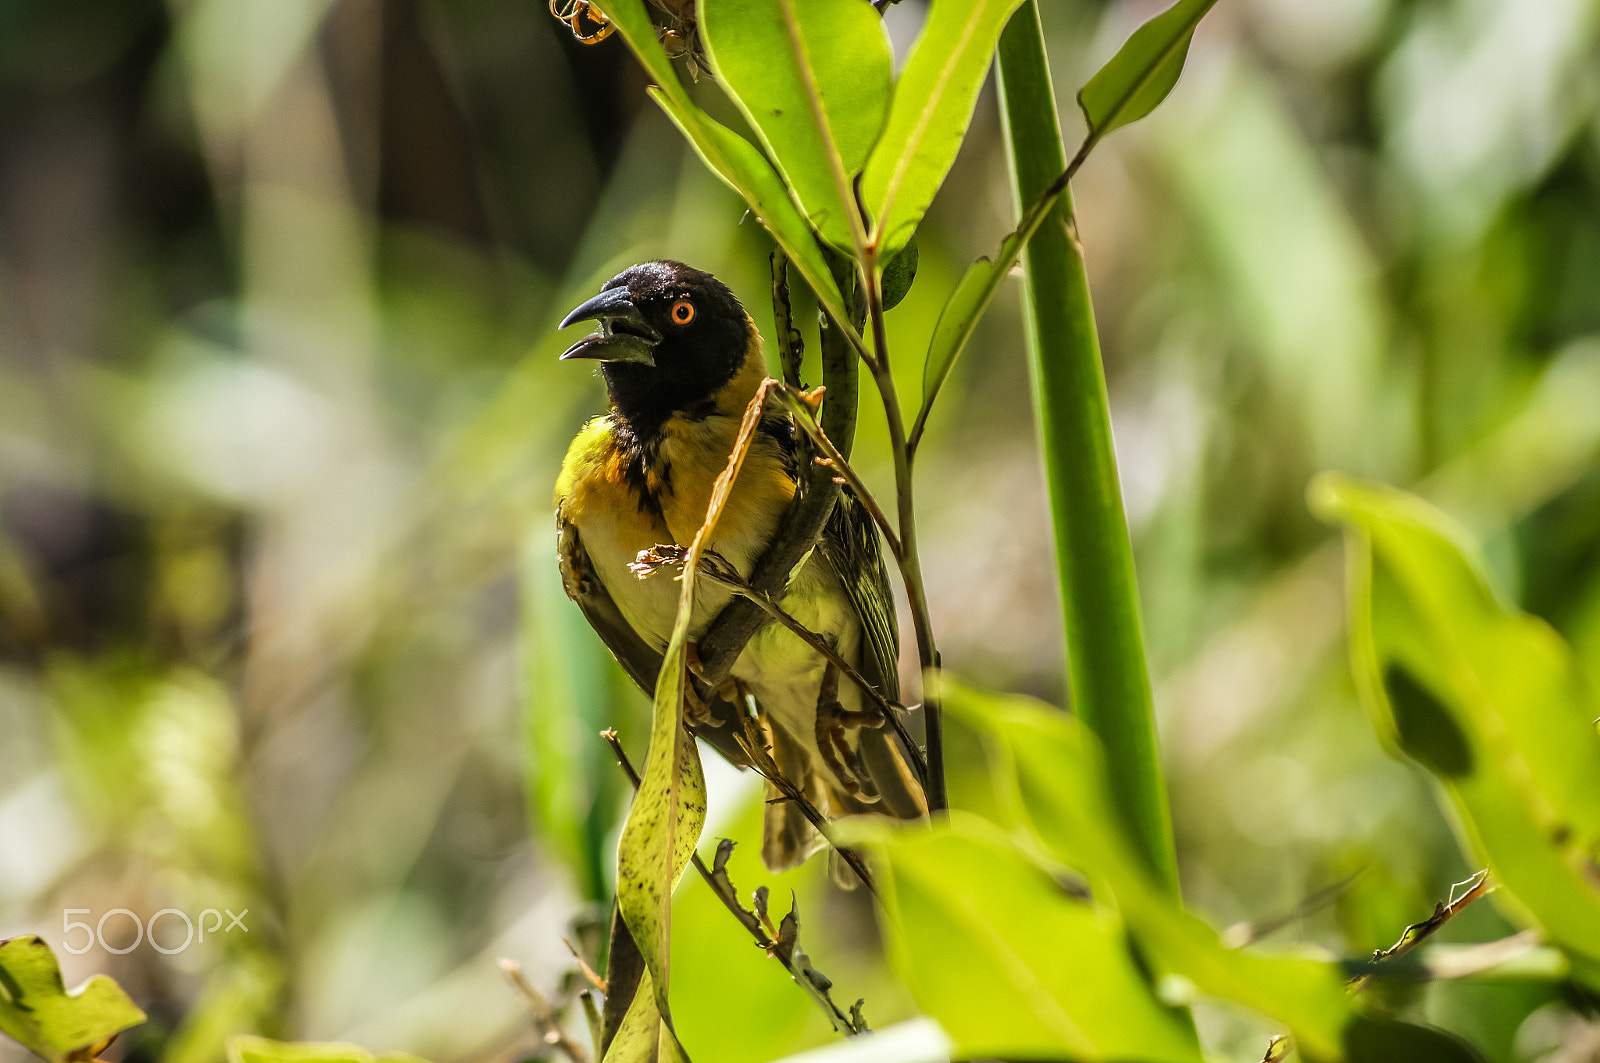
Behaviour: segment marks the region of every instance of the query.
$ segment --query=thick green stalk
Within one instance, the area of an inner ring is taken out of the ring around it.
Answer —
[[[1135,573],[1113,448],[1104,372],[1085,270],[1068,192],[1059,199],[1024,251],[1026,330],[1033,390],[1050,496],[1065,622],[1069,682],[1073,708],[1106,749],[1113,795],[1128,834],[1162,882],[1177,890],[1177,872],[1164,780],[1161,773],[1142,636]],[[1067,168],[1037,7],[1029,0],[1015,14],[1000,39],[998,51],[1002,111],[1015,196],[1019,212]]]

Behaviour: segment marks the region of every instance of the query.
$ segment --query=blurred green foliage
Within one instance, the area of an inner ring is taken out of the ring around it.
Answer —
[[[0,937],[39,932],[55,945],[71,982],[108,970],[150,1016],[111,1049],[114,1058],[218,1060],[231,1033],[343,1040],[445,1060],[525,1058],[543,1048],[492,961],[512,954],[553,997],[571,963],[559,939],[603,897],[625,790],[592,731],[612,724],[642,763],[645,710],[550,584],[549,488],[565,441],[603,402],[597,381],[556,361],[555,317],[623,264],[669,254],[725,276],[770,336],[763,234],[643,95],[643,77],[618,41],[583,48],[537,2],[67,0],[0,6],[0,899]],[[1219,5],[1197,35],[1182,88],[1149,119],[1106,142],[1073,188],[1105,353],[1187,904],[1216,926],[1275,915],[1359,869],[1333,907],[1293,918],[1277,938],[1336,957],[1386,946],[1470,872],[1420,773],[1384,757],[1343,659],[1338,557],[1303,503],[1307,479],[1328,466],[1407,485],[1467,523],[1504,598],[1555,626],[1580,672],[1600,676],[1600,144],[1592,83],[1600,15],[1577,0],[1362,0],[1334,5],[1241,0]],[[1061,699],[1060,630],[1015,297],[1003,288],[931,419],[919,475],[926,574],[945,661],[985,685]],[[823,1018],[692,879],[678,895],[675,1017],[701,1059],[748,1042],[764,1059],[834,1039]],[[919,235],[918,283],[888,319],[895,350],[924,350],[947,291],[1012,225],[992,95]],[[1581,996],[1560,984],[1463,981],[1397,994],[1401,1014],[1463,1034],[1496,1063],[1547,1058],[1586,1039]],[[811,959],[880,1027],[914,1013],[884,965],[869,909],[831,890],[817,867],[763,877],[745,840],[733,879],[799,895]],[[62,954],[63,909],[200,910],[249,907],[250,936],[220,935],[179,953]],[[1067,0],[1041,5],[1058,87],[1081,85],[1156,5]],[[1200,1041],[1219,1057],[1259,1058],[1268,1028],[1245,1012],[1197,1007]],[[711,769],[712,833],[752,837],[754,795]],[[874,487],[887,481],[881,417],[866,403],[856,455]],[[1479,903],[1440,933],[1446,941],[1489,941],[1515,927]],[[926,6],[902,0],[886,23],[900,61]],[[953,780],[982,776],[982,748],[954,743]],[[895,365],[901,394],[918,395],[921,364]],[[553,720],[548,707],[576,697],[581,715]]]

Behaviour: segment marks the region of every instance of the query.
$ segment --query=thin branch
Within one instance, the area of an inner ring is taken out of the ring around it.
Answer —
[[[917,547],[912,457],[887,352],[887,336],[876,247],[867,247],[860,262],[876,358],[871,367],[884,409],[894,463],[900,550],[895,553],[912,616],[920,665],[924,678],[923,701],[926,742],[927,774],[924,792],[930,813],[948,808],[944,767],[942,713],[936,683],[927,676],[939,667],[940,659],[934,637]],[[857,208],[865,214],[857,189]]]
[[[1449,895],[1445,901],[1437,903],[1434,912],[1428,919],[1407,926],[1396,943],[1387,949],[1374,951],[1370,964],[1372,968],[1399,960],[1436,932],[1468,905],[1495,887],[1487,869],[1483,869],[1462,882],[1453,884]],[[1291,1045],[1287,1035],[1275,1035],[1270,1042],[1261,1063],[1278,1063],[1286,1057]],[[1361,993],[1380,973],[1374,969],[1350,979],[1345,985],[1352,996]],[[1458,897],[1457,889],[1464,889]]]
[[[554,1011],[546,999],[530,982],[517,962],[510,959],[500,959],[499,965],[511,984],[523,997],[528,1006],[531,1020],[544,1043],[557,1049],[574,1063],[592,1063],[589,1054],[568,1036],[562,1028]]]
[[[1454,980],[1471,977],[1498,969],[1539,952],[1544,943],[1542,935],[1536,930],[1526,930],[1497,940],[1462,946],[1430,946],[1420,949],[1408,958],[1386,964],[1383,977],[1421,982]],[[1558,953],[1553,950],[1544,950],[1558,962],[1547,974],[1558,978],[1563,964]],[[1371,963],[1359,966],[1371,969]]]
[[[759,735],[755,731],[755,721],[748,717],[743,717],[744,734],[736,736],[755,769],[778,789],[783,799],[794,803],[819,834],[856,874],[858,878],[877,899],[881,900],[869,872],[859,854],[848,847],[839,844],[832,836],[827,819],[795,784],[786,778],[766,750]]]
[[[857,499],[865,507],[884,536],[893,556],[898,560],[903,552],[900,539],[881,507],[849,462],[834,445],[815,418],[814,412],[804,395],[790,387],[778,389],[779,395],[790,409],[797,423],[827,459],[822,463],[844,479]]]
[[[1092,133],[1087,136],[1066,168],[1025,207],[1017,226],[1003,238],[995,258],[994,275],[965,329],[966,334],[958,341],[957,352],[964,348],[971,331],[991,301],[1002,279],[1013,269],[1023,250],[1046,219],[1102,134]],[[913,462],[921,443],[933,406],[931,397],[920,406],[908,437],[908,452]],[[1069,216],[1068,225],[1075,225],[1075,220]]]
[[[595,989],[602,993],[608,992],[607,982],[592,968],[570,939],[563,936],[562,941],[579,966],[580,972]]]
[[[808,629],[779,605],[744,581],[720,555],[707,555],[703,562],[704,574],[730,587],[757,604],[761,609],[831,663],[867,696],[894,730],[902,742],[922,785],[926,787],[927,765],[920,749],[905,728],[899,717],[900,708],[883,696],[881,692],[844,659],[824,638]]]
[[[1374,965],[1396,960],[1411,952],[1416,946],[1436,932],[1469,904],[1492,889],[1493,883],[1488,870],[1484,868],[1463,882],[1454,884],[1446,901],[1437,904],[1432,915],[1423,921],[1408,926],[1394,945],[1387,949],[1375,951],[1371,960]],[[1359,976],[1348,983],[1352,994],[1363,991],[1376,976],[1375,972]],[[1460,896],[1456,896],[1457,888],[1465,888]]]
[[[1353,886],[1365,870],[1365,866],[1340,880],[1316,890],[1286,911],[1271,917],[1232,924],[1223,931],[1220,938],[1224,947],[1232,949],[1241,948],[1319,911],[1335,901]]]
[[[724,838],[719,844],[715,869],[708,867],[696,851],[692,854],[691,861],[697,872],[723,904],[752,937],[756,945],[781,963],[791,975],[822,1008],[837,1029],[842,1027],[849,1036],[862,1031],[828,996],[828,991],[805,973],[795,961],[795,942],[780,942],[768,934],[759,917],[741,904],[726,871],[726,863],[735,843]],[[636,790],[642,781],[622,746],[617,732],[611,728],[600,733],[611,747],[618,763]]]

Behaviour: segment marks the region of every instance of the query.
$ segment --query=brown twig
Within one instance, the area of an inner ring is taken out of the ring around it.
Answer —
[[[940,665],[921,568],[917,540],[912,453],[888,355],[877,244],[874,240],[861,251],[858,262],[873,339],[875,357],[868,362],[883,405],[894,464],[897,508],[899,549],[895,554],[913,620],[919,663],[924,679],[922,703],[926,738],[927,777],[924,792],[930,813],[948,809],[944,766],[942,713],[936,681],[928,678]],[[856,193],[858,212],[867,217],[858,185]]]
[[[814,412],[799,391],[786,387],[779,390],[779,394],[789,408],[797,424],[823,453],[826,461],[819,461],[844,479],[857,499],[865,507],[884,536],[897,561],[902,553],[901,541],[879,504],[849,462],[828,438],[822,427],[815,419]]]
[[[783,799],[795,804],[806,818],[828,844],[855,873],[858,878],[877,899],[881,900],[869,872],[859,854],[852,849],[837,843],[830,832],[828,821],[803,792],[785,776],[767,751],[756,729],[755,720],[743,716],[744,734],[735,736],[753,767],[779,791]]]
[[[565,1033],[548,1001],[530,982],[517,962],[510,959],[500,959],[499,965],[512,985],[524,998],[528,1006],[532,1022],[544,1043],[559,1050],[573,1063],[592,1063],[589,1054]]]
[[[1375,950],[1370,962],[1373,966],[1392,962],[1403,957],[1436,932],[1468,905],[1492,889],[1493,883],[1488,870],[1484,868],[1462,882],[1453,884],[1449,895],[1445,901],[1437,903],[1433,913],[1429,918],[1406,927],[1398,940],[1387,949]],[[1277,1063],[1286,1057],[1291,1042],[1286,1035],[1275,1035],[1270,1042],[1261,1063]],[[1351,996],[1361,993],[1379,973],[1375,969],[1351,978],[1346,984]],[[1466,887],[1460,896],[1456,896],[1456,889]]]
[[[829,997],[827,987],[819,984],[808,971],[814,972],[807,961],[802,967],[795,958],[796,950],[794,942],[777,940],[768,934],[759,917],[741,904],[726,871],[726,864],[735,844],[728,838],[719,843],[715,868],[708,867],[696,851],[691,856],[691,862],[700,876],[734,917],[751,935],[755,944],[781,963],[795,980],[818,1002],[835,1026],[852,1035],[862,1031]],[[599,733],[611,747],[618,763],[636,790],[641,780],[622,746],[617,732],[612,728]],[[792,910],[796,936],[798,931],[797,908]]]
[[[588,963],[570,939],[563,936],[562,941],[578,964],[581,973],[590,984],[602,994],[608,992],[608,986],[606,982]]]
[[[779,605],[744,581],[719,555],[709,554],[704,562],[704,573],[730,587],[758,605],[761,609],[831,663],[869,698],[899,737],[922,785],[926,785],[927,766],[920,749],[906,730],[898,714],[900,707],[889,701],[824,639],[807,628]]]
[[[1404,956],[1437,931],[1469,904],[1494,887],[1488,870],[1484,869],[1460,883],[1454,884],[1446,901],[1437,904],[1432,915],[1423,921],[1408,926],[1394,945],[1387,949],[1374,951],[1372,964],[1391,962]],[[1377,975],[1374,971],[1350,980],[1349,989],[1352,994],[1362,992]],[[1455,894],[1456,888],[1467,887],[1458,898]]]
[[[1287,911],[1262,919],[1237,923],[1226,928],[1219,937],[1224,947],[1232,949],[1241,948],[1317,912],[1335,901],[1351,887],[1365,871],[1361,868],[1340,880],[1319,889],[1304,898]]]

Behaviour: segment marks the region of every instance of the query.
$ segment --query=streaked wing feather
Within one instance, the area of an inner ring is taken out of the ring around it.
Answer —
[[[831,515],[819,547],[842,582],[865,632],[871,652],[862,656],[863,677],[877,685],[889,701],[899,700],[898,669],[899,644],[893,597],[876,527],[866,509],[848,491],[842,494]]]

